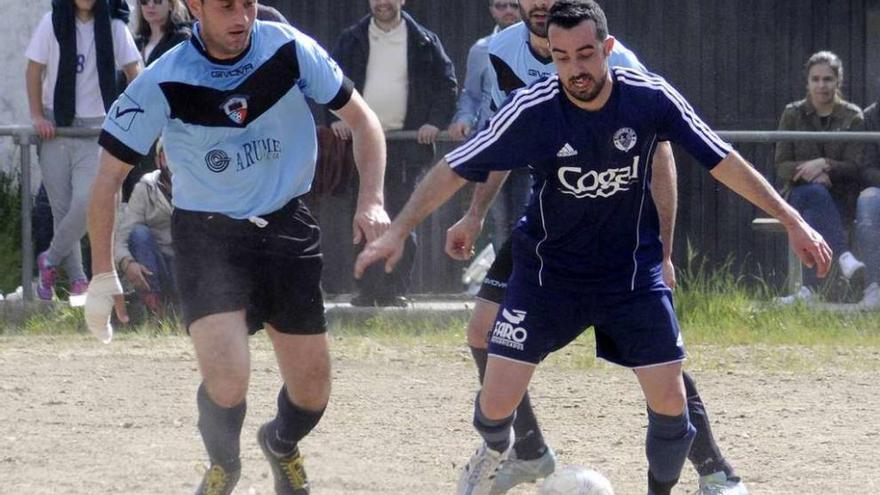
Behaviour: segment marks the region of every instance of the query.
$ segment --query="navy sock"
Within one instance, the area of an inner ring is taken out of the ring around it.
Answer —
[[[283,456],[293,453],[297,447],[298,442],[308,434],[319,422],[326,408],[322,408],[319,412],[306,410],[296,405],[288,398],[286,385],[281,388],[277,400],[278,410],[276,416],[269,424],[267,430],[269,446],[273,452]]]
[[[499,452],[505,452],[510,446],[510,430],[514,419],[515,413],[509,417],[498,420],[493,420],[485,417],[480,407],[479,402],[480,394],[478,393],[476,397],[473,423],[475,427],[490,448]]]
[[[533,410],[528,392],[526,392],[516,411],[513,426],[516,438],[514,448],[518,459],[527,460],[536,459],[542,456],[547,450],[547,446]],[[488,358],[488,350],[479,348],[470,347],[471,353],[478,368],[479,378],[482,385]]]
[[[646,442],[646,451],[649,467],[649,492],[653,495],[668,495],[671,489],[677,482],[694,437],[696,433],[694,427],[689,422],[686,409],[680,416],[670,416],[659,414],[648,408],[648,426]]]
[[[682,372],[687,396],[689,419],[696,429],[696,433],[688,457],[701,477],[721,471],[727,475],[728,479],[738,479],[733,468],[722,455],[713,435],[708,415],[693,379],[687,372]]]
[[[211,463],[218,465],[229,471],[240,471],[240,435],[246,411],[246,401],[230,408],[225,408],[218,405],[209,397],[202,383],[197,390],[197,402],[199,413],[198,426]]]

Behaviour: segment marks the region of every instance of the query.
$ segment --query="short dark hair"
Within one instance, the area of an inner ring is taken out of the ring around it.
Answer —
[[[603,41],[608,37],[607,19],[601,7],[594,0],[559,0],[550,8],[548,26],[556,25],[565,29],[571,29],[578,25],[585,20],[591,20],[595,23],[597,38]]]

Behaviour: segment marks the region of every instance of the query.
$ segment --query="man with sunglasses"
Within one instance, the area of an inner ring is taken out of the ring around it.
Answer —
[[[556,0],[518,0],[523,21],[492,37],[488,47],[493,83],[492,109],[497,109],[510,94],[536,80],[556,73],[547,36],[549,12]],[[529,169],[524,168],[507,172],[492,172],[484,183],[476,183],[470,209],[447,233],[446,252],[455,259],[466,260],[472,256],[474,243],[481,230],[486,213],[505,181],[507,190],[501,199],[505,202],[501,210],[512,216],[507,228],[510,232],[523,215],[530,192],[531,182]],[[530,401],[530,395],[526,393],[517,409],[514,425],[516,440],[510,459],[502,465],[495,479],[492,494],[500,494],[521,483],[532,482],[551,473],[555,467],[555,454],[544,440]],[[688,456],[700,475],[699,494],[746,495],[746,488],[722,454],[714,438],[705,408],[692,377],[684,372],[690,419],[698,432]],[[499,249],[476,297],[475,309],[468,325],[468,342],[482,382],[487,364],[489,339],[512,272],[511,237]],[[671,288],[675,288],[675,275],[671,260],[677,194],[674,156],[668,142],[660,142],[653,157],[651,189],[658,216],[663,251],[662,268],[664,282]],[[608,62],[610,66],[645,70],[634,53],[616,39]]]
[[[489,0],[489,11],[496,25],[491,34],[480,39],[472,45],[468,53],[465,78],[459,98],[457,112],[447,130],[451,138],[456,141],[461,141],[468,137],[474,129],[479,129],[491,116],[492,112],[490,108],[492,85],[492,74],[489,67],[488,48],[489,39],[494,35],[521,20],[518,1],[514,0]]]
[[[302,200],[313,180],[317,150],[315,126],[306,96],[332,110],[351,127],[360,187],[353,226],[356,237],[372,240],[386,229],[390,221],[383,207],[384,137],[379,121],[328,54],[312,39],[287,24],[257,21],[257,3],[253,0],[187,0],[196,20],[191,41],[177,45],[133,82],[111,108],[98,142],[104,148],[89,210],[89,227],[95,276],[88,293],[85,314],[90,331],[106,343],[113,337],[109,318],[114,305],[120,321],[127,321],[118,277],[113,269],[111,241],[116,195],[125,176],[161,133],[173,179],[172,241],[183,322],[193,343],[202,379],[196,395],[199,414],[198,425],[211,463],[196,494],[230,494],[241,474],[240,443],[250,371],[248,335],[264,327],[273,345],[284,384],[277,396],[277,415],[258,429],[258,442],[272,469],[278,495],[307,495],[309,486],[298,444],[320,421],[330,396],[330,358],[320,281],[322,266],[319,227]]]

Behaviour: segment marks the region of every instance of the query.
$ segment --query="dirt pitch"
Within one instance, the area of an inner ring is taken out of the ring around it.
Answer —
[[[0,339],[0,494],[191,494],[200,477],[204,455],[197,430],[194,397],[199,378],[189,343],[185,338],[127,338],[105,346],[84,337],[17,337]],[[726,362],[700,368],[700,356],[723,350],[701,347],[691,365],[712,415],[716,437],[754,494],[880,494],[880,383],[880,353],[876,350],[843,350],[821,358],[823,363],[797,371],[770,371],[759,363],[775,360],[776,351],[749,348],[724,350]],[[476,377],[466,350],[450,345],[417,345],[383,344],[360,336],[334,340],[334,394],[325,418],[303,445],[314,494],[453,494],[457,470],[478,442],[469,423]],[[643,452],[644,408],[633,377],[625,370],[602,365],[584,371],[551,361],[539,370],[531,391],[547,437],[560,455],[561,462],[592,465],[608,475],[620,495],[644,494],[645,461]],[[253,373],[243,440],[243,475],[235,494],[272,494],[271,475],[254,440],[256,428],[271,415],[279,383],[273,355],[264,335],[252,340]],[[690,493],[697,484],[692,470],[686,467],[678,493]],[[801,363],[811,363],[810,350],[788,350]],[[534,485],[510,492],[518,494],[536,493]],[[771,360],[752,359],[764,352]]]

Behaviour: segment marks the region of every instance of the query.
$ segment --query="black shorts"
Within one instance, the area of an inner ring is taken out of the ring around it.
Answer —
[[[268,223],[262,228],[248,220],[239,220],[220,214],[175,209],[172,218],[172,235],[175,254],[175,268],[184,322],[187,329],[195,321],[208,315],[245,309],[249,332],[253,333],[268,323],[281,332],[300,335],[319,334],[327,331],[320,282],[322,267],[319,227],[303,202],[296,197],[282,208],[261,218]]]
[[[489,269],[476,296],[476,297],[499,305],[503,302],[508,282],[513,270],[512,247],[512,237],[510,237],[502,245],[496,254],[495,260]]]

